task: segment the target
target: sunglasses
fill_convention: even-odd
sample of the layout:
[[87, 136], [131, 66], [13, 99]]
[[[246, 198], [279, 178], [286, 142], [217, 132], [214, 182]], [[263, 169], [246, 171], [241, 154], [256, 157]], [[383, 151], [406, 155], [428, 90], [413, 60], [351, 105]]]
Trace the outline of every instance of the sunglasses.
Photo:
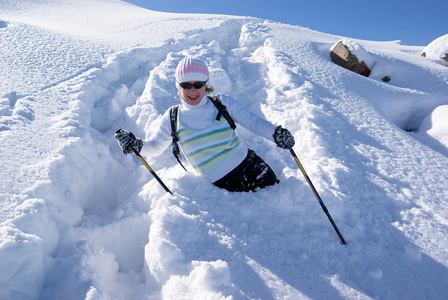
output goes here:
[[193, 83], [185, 82], [179, 84], [180, 86], [181, 87], [186, 90], [190, 90], [191, 88], [198, 89], [202, 88], [206, 83], [208, 80], [204, 82], [197, 82]]

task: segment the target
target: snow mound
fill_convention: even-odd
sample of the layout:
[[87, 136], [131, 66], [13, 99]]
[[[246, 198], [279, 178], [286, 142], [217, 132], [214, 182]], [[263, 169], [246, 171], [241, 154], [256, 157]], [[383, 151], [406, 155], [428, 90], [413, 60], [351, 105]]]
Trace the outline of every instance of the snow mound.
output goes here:
[[446, 34], [436, 39], [423, 49], [422, 54], [422, 55], [440, 62], [443, 63], [448, 66], [448, 34]]

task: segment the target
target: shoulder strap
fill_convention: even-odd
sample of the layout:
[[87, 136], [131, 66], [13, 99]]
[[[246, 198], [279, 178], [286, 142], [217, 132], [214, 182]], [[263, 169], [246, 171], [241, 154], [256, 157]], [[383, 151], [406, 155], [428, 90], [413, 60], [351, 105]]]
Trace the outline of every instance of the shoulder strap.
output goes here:
[[213, 103], [218, 110], [219, 112], [216, 118], [216, 120], [220, 120], [221, 116], [225, 116], [224, 117], [228, 122], [230, 126], [234, 131], [236, 127], [236, 126], [235, 122], [233, 120], [227, 110], [226, 106], [223, 105], [216, 95], [209, 95], [208, 97]]
[[171, 135], [173, 138], [174, 140], [176, 137], [176, 142], [178, 141], [177, 134], [177, 117], [178, 113], [179, 105], [177, 105], [170, 108], [170, 112], [171, 130]]
[[187, 171], [186, 169], [181, 162], [181, 157], [180, 150], [178, 144], [179, 139], [177, 135], [177, 120], [179, 105], [177, 105], [170, 108], [170, 117], [171, 127], [172, 147], [172, 152], [176, 159], [183, 168], [186, 172]]

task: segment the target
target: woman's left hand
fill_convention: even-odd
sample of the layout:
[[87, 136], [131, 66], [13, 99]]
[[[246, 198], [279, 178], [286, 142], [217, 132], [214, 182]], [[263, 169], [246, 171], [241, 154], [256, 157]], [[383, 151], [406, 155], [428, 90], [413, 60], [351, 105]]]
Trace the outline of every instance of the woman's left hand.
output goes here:
[[295, 145], [295, 141], [294, 138], [290, 132], [286, 129], [279, 125], [275, 130], [274, 135], [273, 133], [274, 140], [278, 147], [282, 148], [283, 149], [290, 149]]

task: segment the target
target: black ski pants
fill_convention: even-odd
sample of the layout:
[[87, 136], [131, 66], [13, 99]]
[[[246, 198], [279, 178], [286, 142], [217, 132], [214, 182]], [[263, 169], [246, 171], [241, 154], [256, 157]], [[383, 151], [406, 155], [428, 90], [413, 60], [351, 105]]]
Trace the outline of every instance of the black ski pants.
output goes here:
[[255, 191], [256, 188], [263, 188], [280, 182], [274, 172], [267, 163], [262, 160], [252, 149], [248, 149], [248, 153], [245, 159], [234, 169], [222, 178], [212, 184], [218, 187], [225, 189], [231, 192], [242, 192]]

